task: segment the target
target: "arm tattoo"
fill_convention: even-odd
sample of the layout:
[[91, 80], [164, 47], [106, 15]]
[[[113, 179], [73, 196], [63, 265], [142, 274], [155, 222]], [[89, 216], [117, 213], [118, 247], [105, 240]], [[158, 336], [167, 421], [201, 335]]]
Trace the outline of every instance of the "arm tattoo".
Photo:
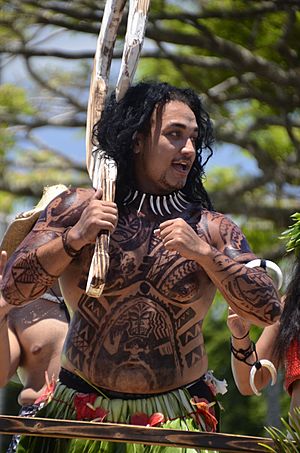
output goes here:
[[57, 277], [50, 275], [41, 265], [36, 255], [36, 250], [20, 258], [17, 265], [12, 270], [12, 278], [14, 282], [14, 286], [8, 290], [4, 286], [3, 295], [7, 302], [13, 305], [19, 305], [30, 299], [33, 300], [41, 296], [48, 288], [52, 286]]
[[277, 293], [271, 279], [264, 270], [257, 268], [248, 268], [240, 263], [232, 261], [233, 257], [227, 259], [223, 254], [219, 253], [215, 256], [214, 261], [218, 268], [217, 274], [219, 274], [220, 287], [219, 288], [225, 298], [233, 307], [243, 311], [245, 314], [249, 314], [261, 321], [265, 321], [274, 322], [280, 314], [280, 306]]
[[251, 270], [242, 264], [255, 258], [245, 237], [237, 225], [228, 218], [218, 213], [204, 213], [198, 226], [198, 233], [201, 238], [209, 243], [214, 253], [213, 263], [216, 267], [211, 277], [229, 304], [235, 309], [258, 320], [273, 323], [280, 314], [280, 305], [277, 292], [271, 279], [263, 269], [255, 268]]
[[[54, 269], [57, 268], [59, 273], [62, 269], [59, 261], [60, 251], [58, 242], [57, 254], [52, 254], [51, 247], [51, 242], [60, 237], [67, 226], [72, 226], [77, 222], [93, 191], [85, 189], [78, 189], [74, 190], [69, 190], [54, 198], [41, 214], [37, 222], [8, 262], [3, 276], [2, 287], [3, 294], [6, 300], [11, 304], [18, 305], [41, 296], [54, 282], [59, 277]], [[49, 268], [54, 275], [47, 271], [47, 257], [52, 260]]]

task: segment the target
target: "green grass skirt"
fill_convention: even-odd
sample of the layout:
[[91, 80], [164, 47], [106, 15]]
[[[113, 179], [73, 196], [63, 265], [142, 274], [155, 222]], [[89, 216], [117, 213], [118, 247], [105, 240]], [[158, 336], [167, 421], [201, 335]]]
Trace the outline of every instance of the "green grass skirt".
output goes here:
[[[95, 408], [100, 407], [108, 412], [106, 419], [107, 422], [121, 423], [130, 423], [130, 417], [138, 412], [142, 412], [150, 416], [154, 413], [159, 412], [164, 414], [166, 420], [160, 427], [171, 429], [176, 429], [186, 431], [197, 431], [201, 430], [192, 416], [188, 415], [194, 411], [195, 407], [191, 405], [190, 401], [191, 397], [187, 391], [183, 389], [179, 389], [166, 394], [143, 399], [133, 400], [108, 399], [101, 396], [97, 397], [93, 404]], [[87, 439], [58, 439], [43, 437], [38, 437], [22, 436], [16, 453], [191, 453], [200, 452], [204, 453], [208, 450], [157, 446], [89, 440]], [[59, 383], [56, 388], [52, 401], [36, 413], [37, 417], [71, 420], [76, 420], [76, 412], [74, 402], [77, 392]]]

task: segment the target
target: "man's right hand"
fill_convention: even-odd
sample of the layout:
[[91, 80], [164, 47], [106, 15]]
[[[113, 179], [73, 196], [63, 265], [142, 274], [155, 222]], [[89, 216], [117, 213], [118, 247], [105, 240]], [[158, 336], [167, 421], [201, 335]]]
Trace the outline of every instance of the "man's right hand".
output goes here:
[[91, 198], [87, 206], [83, 211], [79, 220], [70, 230], [68, 234], [68, 244], [75, 250], [79, 250], [84, 246], [91, 243], [95, 243], [97, 237], [102, 229], [112, 233], [116, 227], [118, 219], [118, 214], [117, 205], [113, 202], [102, 200], [102, 190], [99, 188]]

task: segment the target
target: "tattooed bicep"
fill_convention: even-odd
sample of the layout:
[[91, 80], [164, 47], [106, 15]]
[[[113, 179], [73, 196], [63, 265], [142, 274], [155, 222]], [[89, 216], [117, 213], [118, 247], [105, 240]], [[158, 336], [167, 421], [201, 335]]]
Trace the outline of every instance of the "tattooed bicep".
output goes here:
[[201, 217], [200, 226], [198, 230], [198, 234], [209, 243], [223, 253], [224, 253], [234, 259], [238, 255], [246, 253], [252, 253], [249, 245], [245, 236], [241, 230], [231, 219], [224, 215], [217, 212], [207, 212]]
[[220, 234], [223, 241], [225, 245], [231, 246], [232, 248], [240, 250], [245, 252], [250, 251], [250, 247], [244, 235], [241, 230], [236, 224], [226, 217], [224, 217], [220, 224]]

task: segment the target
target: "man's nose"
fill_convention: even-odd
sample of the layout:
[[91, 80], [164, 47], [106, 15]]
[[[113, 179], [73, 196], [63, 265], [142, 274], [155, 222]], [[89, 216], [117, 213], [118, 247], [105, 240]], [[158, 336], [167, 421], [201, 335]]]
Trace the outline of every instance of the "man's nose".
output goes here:
[[186, 140], [185, 141], [181, 150], [182, 153], [187, 154], [194, 154], [195, 152], [195, 145], [193, 139], [189, 138]]

